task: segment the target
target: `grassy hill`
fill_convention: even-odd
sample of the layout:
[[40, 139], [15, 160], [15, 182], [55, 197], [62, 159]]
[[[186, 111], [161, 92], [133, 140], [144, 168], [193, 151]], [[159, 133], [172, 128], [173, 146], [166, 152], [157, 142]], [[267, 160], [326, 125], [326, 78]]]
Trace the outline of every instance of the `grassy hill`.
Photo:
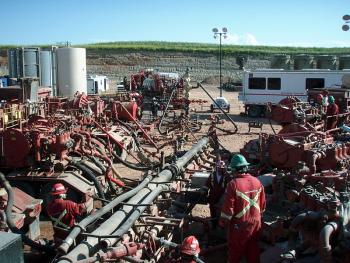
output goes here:
[[[218, 50], [218, 44], [193, 43], [177, 42], [136, 41], [138, 42], [112, 42], [76, 45], [73, 45], [77, 47], [85, 47], [88, 51], [97, 52], [136, 52], [140, 51], [155, 52], [176, 52], [191, 53], [193, 54], [198, 53], [217, 54]], [[321, 55], [325, 54], [336, 55], [350, 55], [350, 47], [338, 48], [326, 48], [314, 47], [310, 48], [300, 47], [284, 47], [266, 46], [228, 45], [224, 44], [222, 48], [223, 55], [236, 55], [265, 56], [270, 56], [276, 54], [287, 54], [291, 55], [298, 54], [306, 54]], [[0, 46], [0, 50], [4, 50], [16, 46], [5, 45]], [[52, 45], [39, 45], [44, 48]]]

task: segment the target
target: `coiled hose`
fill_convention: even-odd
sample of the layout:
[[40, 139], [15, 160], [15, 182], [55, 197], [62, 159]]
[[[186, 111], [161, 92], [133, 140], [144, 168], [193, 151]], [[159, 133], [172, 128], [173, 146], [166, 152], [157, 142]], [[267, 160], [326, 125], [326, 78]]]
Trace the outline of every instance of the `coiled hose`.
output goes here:
[[11, 231], [15, 233], [20, 234], [22, 238], [22, 241], [27, 245], [38, 250], [46, 252], [51, 253], [55, 252], [53, 247], [51, 246], [39, 244], [28, 237], [19, 229], [17, 227], [13, 220], [12, 211], [14, 200], [14, 196], [12, 188], [10, 184], [5, 177], [3, 173], [0, 172], [0, 180], [6, 191], [8, 196], [7, 206], [6, 207], [5, 212], [7, 224]]

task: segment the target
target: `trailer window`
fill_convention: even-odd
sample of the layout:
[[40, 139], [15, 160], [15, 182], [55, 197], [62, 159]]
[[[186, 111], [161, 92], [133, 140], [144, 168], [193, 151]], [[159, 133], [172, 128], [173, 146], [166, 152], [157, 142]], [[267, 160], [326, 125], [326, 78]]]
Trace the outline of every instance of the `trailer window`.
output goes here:
[[281, 90], [281, 79], [279, 78], [268, 78], [268, 90]]
[[315, 89], [318, 88], [324, 88], [325, 86], [325, 82], [324, 78], [307, 78], [306, 81], [306, 89], [309, 90]]
[[249, 78], [249, 83], [248, 88], [251, 89], [258, 89], [262, 90], [266, 88], [266, 79], [264, 78]]

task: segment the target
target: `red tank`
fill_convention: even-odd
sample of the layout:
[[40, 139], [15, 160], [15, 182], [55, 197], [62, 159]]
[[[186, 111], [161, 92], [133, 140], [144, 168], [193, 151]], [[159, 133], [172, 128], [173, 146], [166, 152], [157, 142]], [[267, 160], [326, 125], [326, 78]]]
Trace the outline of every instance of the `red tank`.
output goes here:
[[129, 102], [127, 103], [123, 103], [124, 108], [123, 106], [119, 104], [117, 106], [117, 110], [118, 118], [121, 120], [128, 121], [132, 121], [138, 117], [138, 106], [136, 102]]
[[7, 129], [2, 134], [3, 145], [2, 146], [2, 154], [5, 160], [5, 166], [14, 167], [23, 167], [28, 165], [27, 161], [27, 156], [30, 152], [31, 146], [27, 138], [23, 133], [23, 132], [18, 129]]

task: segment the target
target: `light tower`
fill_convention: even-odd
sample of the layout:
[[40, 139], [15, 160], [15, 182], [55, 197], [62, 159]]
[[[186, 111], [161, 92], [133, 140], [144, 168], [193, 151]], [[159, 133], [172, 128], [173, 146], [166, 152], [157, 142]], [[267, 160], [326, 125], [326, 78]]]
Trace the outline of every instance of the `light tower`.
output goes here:
[[222, 97], [222, 72], [221, 74], [222, 68], [222, 38], [223, 36], [226, 40], [227, 34], [227, 29], [228, 28], [224, 27], [220, 30], [217, 28], [213, 28], [212, 31], [214, 34], [214, 36], [215, 40], [218, 36], [219, 38], [219, 77], [220, 87], [219, 85], [220, 91], [220, 97]]

